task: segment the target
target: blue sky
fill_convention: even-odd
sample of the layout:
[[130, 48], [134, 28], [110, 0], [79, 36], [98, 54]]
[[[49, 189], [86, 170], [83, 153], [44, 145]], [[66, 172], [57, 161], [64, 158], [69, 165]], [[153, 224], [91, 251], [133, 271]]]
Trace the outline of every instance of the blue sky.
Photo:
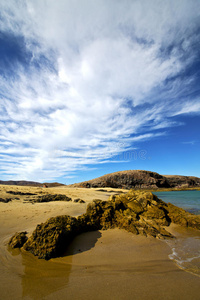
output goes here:
[[200, 131], [200, 0], [171, 0], [167, 1], [157, 0], [128, 0], [122, 1], [116, 0], [50, 1], [1, 0], [0, 6], [0, 179], [47, 181], [55, 181], [70, 183], [86, 180], [119, 170], [139, 169], [155, 171], [162, 174], [194, 175], [200, 177]]

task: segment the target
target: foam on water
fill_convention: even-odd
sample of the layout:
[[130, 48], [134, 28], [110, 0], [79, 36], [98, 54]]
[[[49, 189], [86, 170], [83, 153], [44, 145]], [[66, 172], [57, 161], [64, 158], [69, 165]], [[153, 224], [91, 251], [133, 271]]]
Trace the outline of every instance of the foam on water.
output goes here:
[[[181, 234], [179, 232], [176, 239], [166, 241], [171, 248], [172, 252], [169, 256], [170, 259], [174, 261], [180, 268], [184, 270], [194, 274], [200, 276], [200, 234], [198, 231], [186, 229], [185, 231], [183, 230]], [[178, 191], [158, 192], [154, 193], [161, 199], [166, 202], [170, 202], [175, 205], [184, 209], [189, 212], [196, 214], [200, 214], [200, 190], [193, 190], [191, 191]]]
[[175, 239], [166, 241], [167, 243], [170, 247], [172, 251], [172, 252], [169, 256], [169, 258], [175, 262], [180, 268], [184, 270], [199, 276], [200, 278], [200, 236], [192, 236], [188, 237], [179, 237]]

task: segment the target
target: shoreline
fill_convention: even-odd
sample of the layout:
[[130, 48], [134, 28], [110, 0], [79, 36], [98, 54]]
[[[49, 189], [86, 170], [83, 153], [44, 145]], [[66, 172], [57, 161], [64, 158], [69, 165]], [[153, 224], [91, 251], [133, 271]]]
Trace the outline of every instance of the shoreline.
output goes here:
[[[100, 190], [104, 191], [103, 190], [111, 189], [110, 190], [120, 191], [125, 192], [123, 191], [128, 191], [131, 189], [119, 188], [113, 188], [108, 186], [104, 187], [89, 187], [87, 188], [83, 187], [73, 186], [73, 184], [65, 185], [60, 185], [53, 187], [50, 186], [46, 188], [41, 186], [15, 185], [6, 185], [0, 184], [0, 188], [5, 187], [7, 187], [9, 190], [9, 187], [13, 188], [32, 189], [32, 188], [48, 191], [48, 190], [61, 189], [71, 189], [92, 190], [96, 190], [96, 191]], [[134, 188], [130, 188], [137, 191], [161, 192], [168, 191], [191, 191], [200, 190], [200, 187], [198, 186], [194, 187], [185, 187], [163, 188]]]
[[[71, 244], [67, 251], [66, 256], [48, 261], [41, 260], [29, 253], [22, 253], [17, 250], [12, 253], [7, 250], [7, 243], [10, 237], [17, 231], [27, 230], [30, 234], [38, 223], [46, 221], [49, 217], [66, 214], [76, 216], [85, 212], [86, 206], [93, 198], [107, 199], [110, 194], [90, 189], [71, 189], [64, 187], [60, 188], [49, 188], [46, 192], [57, 193], [62, 193], [73, 198], [79, 197], [85, 200], [85, 204], [70, 202], [25, 203], [21, 200], [14, 200], [8, 203], [0, 203], [0, 276], [0, 289], [2, 293], [2, 299], [53, 299], [58, 298], [63, 299], [129, 299], [133, 298], [138, 299], [189, 299], [199, 299], [199, 277], [179, 269], [168, 257], [171, 253], [170, 247], [164, 242], [153, 238], [134, 235], [121, 229], [111, 229], [106, 231], [88, 232], [76, 237]], [[19, 189], [28, 191], [27, 186]], [[178, 228], [170, 228], [174, 230]]]

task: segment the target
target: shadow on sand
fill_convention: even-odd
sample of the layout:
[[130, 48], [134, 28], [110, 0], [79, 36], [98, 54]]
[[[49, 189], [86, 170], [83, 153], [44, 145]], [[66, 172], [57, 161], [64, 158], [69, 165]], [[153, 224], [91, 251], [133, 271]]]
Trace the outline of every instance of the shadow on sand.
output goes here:
[[22, 287], [23, 291], [22, 297], [35, 300], [42, 299], [55, 292], [67, 286], [69, 281], [73, 266], [73, 256], [85, 251], [92, 249], [95, 245], [97, 241], [101, 236], [101, 233], [98, 231], [94, 231], [81, 234], [74, 239], [62, 257], [51, 259], [47, 261], [43, 259], [39, 259], [31, 254], [29, 253], [22, 253], [22, 263], [24, 267], [24, 274], [22, 277]]
[[75, 255], [79, 253], [87, 251], [93, 248], [98, 240], [101, 236], [102, 234], [99, 232], [101, 231], [91, 231], [93, 232], [89, 232], [83, 233], [75, 237], [72, 242], [69, 246], [65, 252], [63, 256], [66, 256]]

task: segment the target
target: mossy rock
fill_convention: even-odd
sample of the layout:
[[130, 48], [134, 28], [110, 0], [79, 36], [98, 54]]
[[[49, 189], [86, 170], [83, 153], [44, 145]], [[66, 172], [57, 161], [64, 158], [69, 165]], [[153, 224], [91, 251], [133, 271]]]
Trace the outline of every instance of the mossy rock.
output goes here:
[[8, 243], [11, 248], [21, 248], [28, 239], [27, 236], [27, 232], [25, 231], [26, 232], [15, 233], [14, 237], [13, 235], [12, 237], [9, 241], [9, 243]]
[[39, 196], [35, 199], [32, 199], [32, 202], [37, 202], [41, 203], [44, 202], [59, 201], [71, 201], [73, 200], [69, 197], [65, 195], [61, 194], [44, 194], [46, 195]]
[[162, 226], [168, 226], [171, 222], [185, 226], [200, 229], [200, 218], [185, 211], [171, 204], [167, 204], [151, 193], [140, 192], [131, 190], [127, 194], [115, 195], [114, 197], [110, 197], [108, 201], [102, 201], [98, 199], [94, 200], [87, 205], [86, 213], [76, 218], [65, 215], [52, 218], [37, 226], [31, 237], [26, 241], [23, 247], [26, 250], [41, 258], [49, 259], [63, 254], [67, 247], [71, 242], [74, 237], [81, 233], [88, 231], [115, 228], [115, 227], [124, 229], [135, 234], [148, 235], [158, 238], [170, 238], [174, 237]]
[[170, 222], [169, 221], [168, 215], [166, 214], [165, 210], [156, 206], [152, 206], [154, 207], [149, 207], [149, 208], [144, 214], [143, 212], [143, 217], [149, 220], [153, 220], [158, 224], [164, 226], [168, 226]]
[[167, 208], [169, 217], [173, 223], [181, 225], [181, 226], [194, 228], [200, 230], [200, 218], [198, 215], [194, 215], [188, 212], [187, 212], [181, 208], [177, 207], [174, 205], [170, 203], [168, 203]]
[[76, 236], [79, 231], [77, 219], [69, 216], [57, 216], [59, 217], [52, 218], [41, 224], [37, 226], [32, 235], [24, 245], [23, 247], [24, 249], [41, 258], [49, 259], [53, 257], [56, 257], [62, 254], [63, 250], [72, 240]]
[[144, 212], [144, 209], [140, 203], [136, 201], [132, 201], [128, 203], [127, 204], [128, 208], [132, 210], [132, 211], [138, 215], [139, 214], [140, 214]]

